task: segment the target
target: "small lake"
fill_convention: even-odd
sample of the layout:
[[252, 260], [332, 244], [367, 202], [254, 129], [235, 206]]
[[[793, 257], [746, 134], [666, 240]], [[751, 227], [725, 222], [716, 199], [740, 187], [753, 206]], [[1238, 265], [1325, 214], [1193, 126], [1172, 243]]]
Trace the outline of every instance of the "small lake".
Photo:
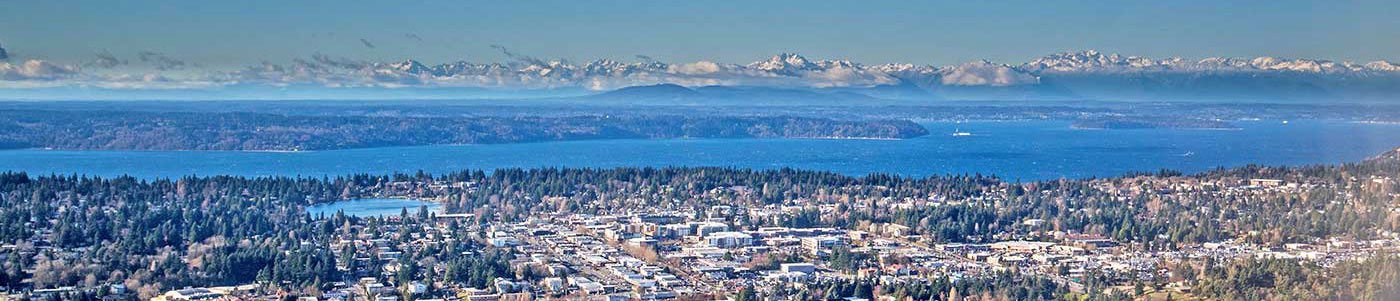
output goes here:
[[441, 212], [441, 204], [413, 199], [391, 198], [377, 198], [373, 199], [361, 199], [321, 204], [307, 207], [306, 211], [314, 218], [322, 216], [330, 217], [343, 210], [346, 215], [358, 217], [385, 216], [395, 216], [401, 214], [406, 209], [410, 215], [416, 214], [421, 206], [426, 206], [430, 212]]
[[[924, 123], [931, 135], [901, 140], [749, 139], [596, 140], [482, 145], [446, 145], [293, 152], [192, 151], [68, 151], [29, 149], [0, 151], [0, 170], [26, 171], [32, 175], [75, 174], [102, 176], [130, 175], [147, 179], [180, 177], [190, 175], [291, 176], [336, 176], [357, 173], [383, 174], [397, 172], [411, 173], [421, 170], [436, 174], [471, 169], [558, 167], [679, 166], [720, 166], [757, 169], [794, 168], [831, 171], [851, 175], [882, 173], [916, 176], [977, 173], [997, 175], [1009, 180], [1035, 180], [1114, 176], [1133, 171], [1154, 171], [1164, 168], [1190, 172], [1249, 164], [1278, 165], [1330, 164], [1359, 161], [1400, 146], [1400, 125], [1314, 120], [1231, 121], [1239, 130], [1144, 129], [1122, 130], [1071, 130], [1069, 121], [1037, 120], [1002, 122]], [[972, 136], [952, 136], [954, 131], [971, 132]]]

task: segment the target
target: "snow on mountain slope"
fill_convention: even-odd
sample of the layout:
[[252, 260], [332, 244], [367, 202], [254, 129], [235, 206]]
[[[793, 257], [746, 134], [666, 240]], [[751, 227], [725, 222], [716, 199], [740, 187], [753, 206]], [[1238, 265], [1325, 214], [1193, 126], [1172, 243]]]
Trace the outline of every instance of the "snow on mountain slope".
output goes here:
[[[195, 76], [168, 76], [164, 74], [134, 74], [76, 68], [82, 64], [64, 64], [41, 61], [6, 63], [0, 67], [0, 81], [53, 81], [60, 79], [76, 85], [101, 86], [144, 78], [157, 78], [171, 86], [182, 82], [195, 82], [205, 85], [234, 84], [262, 84], [276, 86], [311, 84], [330, 87], [417, 86], [440, 87], [471, 87], [514, 90], [569, 88], [609, 90], [623, 87], [669, 83], [690, 87], [722, 85], [821, 88], [912, 85], [924, 88], [938, 86], [979, 86], [998, 87], [1044, 84], [1047, 78], [1098, 75], [1145, 79], [1132, 82], [1180, 85], [1181, 80], [1167, 78], [1182, 75], [1211, 76], [1266, 74], [1265, 80], [1301, 75], [1310, 79], [1288, 80], [1293, 85], [1310, 85], [1309, 80], [1345, 81], [1354, 78], [1368, 78], [1367, 87], [1386, 86], [1385, 82], [1376, 83], [1374, 78], [1400, 77], [1400, 66], [1384, 60], [1361, 64], [1323, 60], [1270, 57], [1240, 58], [1211, 57], [1197, 60], [1174, 57], [1159, 59], [1087, 50], [1052, 54], [1019, 64], [1009, 64], [981, 61], [945, 66], [898, 63], [867, 65], [839, 59], [811, 59], [795, 53], [782, 53], [744, 65], [706, 61], [683, 63], [666, 63], [648, 59], [641, 62], [624, 62], [608, 59], [593, 60], [581, 65], [562, 60], [519, 59], [503, 63], [479, 63], [464, 61], [430, 64], [411, 59], [389, 62], [376, 62], [317, 55], [283, 64], [267, 63], [232, 71], [212, 71]], [[1246, 80], [1244, 75], [1230, 80]]]
[[1399, 72], [1388, 62], [1381, 61], [1364, 64], [1306, 59], [1291, 59], [1274, 57], [1232, 58], [1212, 57], [1194, 61], [1177, 57], [1162, 59], [1156, 59], [1134, 56], [1123, 56], [1116, 54], [1104, 54], [1092, 49], [1080, 52], [1069, 52], [1054, 54], [1033, 60], [1020, 66], [1019, 69], [1028, 72], [1093, 73], [1116, 72], [1147, 72], [1164, 71], [1187, 72], [1249, 72], [1286, 71], [1310, 73], [1343, 74], [1355, 75], [1360, 73], [1377, 72]]

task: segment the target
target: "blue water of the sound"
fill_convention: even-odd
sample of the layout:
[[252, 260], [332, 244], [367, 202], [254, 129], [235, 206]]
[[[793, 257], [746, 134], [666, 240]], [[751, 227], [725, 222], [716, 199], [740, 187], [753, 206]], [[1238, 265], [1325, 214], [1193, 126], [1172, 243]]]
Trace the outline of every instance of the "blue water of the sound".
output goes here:
[[[427, 171], [437, 173], [467, 169], [492, 169], [512, 167], [721, 166], [763, 169], [787, 167], [833, 171], [846, 174], [890, 173], [912, 176], [979, 173], [997, 175], [1009, 180], [1027, 180], [1113, 176], [1132, 171], [1154, 171], [1165, 168], [1190, 172], [1249, 164], [1278, 165], [1324, 164], [1357, 161], [1400, 146], [1400, 125], [1355, 123], [1342, 121], [1233, 121], [1241, 130], [1142, 129], [1138, 130], [1075, 130], [1066, 121], [1018, 121], [1012, 122], [927, 123], [931, 135], [903, 140], [738, 139], [600, 140], [486, 145], [451, 145], [294, 152], [184, 151], [66, 151], [29, 149], [0, 151], [0, 170], [24, 170], [32, 175], [73, 174], [110, 176], [127, 174], [142, 178], [177, 177], [189, 175], [308, 176]], [[971, 132], [973, 136], [952, 136], [955, 129]]]

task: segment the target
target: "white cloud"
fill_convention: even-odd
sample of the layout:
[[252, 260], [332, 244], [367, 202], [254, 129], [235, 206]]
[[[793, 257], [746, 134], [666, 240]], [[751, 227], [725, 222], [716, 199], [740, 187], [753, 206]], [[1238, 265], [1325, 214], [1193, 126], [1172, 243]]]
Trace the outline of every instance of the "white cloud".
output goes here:
[[677, 74], [692, 75], [706, 75], [720, 73], [722, 68], [718, 63], [707, 61], [701, 61], [697, 62], [673, 65], [670, 71]]
[[1007, 86], [1039, 83], [1039, 79], [1032, 75], [1014, 69], [1009, 66], [983, 61], [964, 63], [958, 66], [945, 68], [940, 82], [945, 85], [968, 86]]
[[79, 71], [78, 67], [69, 65], [62, 65], [40, 60], [35, 60], [31, 59], [20, 63], [14, 64], [7, 62], [0, 62], [0, 80], [10, 80], [14, 81], [29, 80], [52, 80], [66, 78], [76, 75]]

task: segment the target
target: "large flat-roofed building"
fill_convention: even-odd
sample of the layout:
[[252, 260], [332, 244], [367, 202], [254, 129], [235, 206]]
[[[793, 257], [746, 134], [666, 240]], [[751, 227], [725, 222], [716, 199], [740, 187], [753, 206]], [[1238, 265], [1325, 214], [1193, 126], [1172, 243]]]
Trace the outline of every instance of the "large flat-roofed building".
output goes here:
[[809, 263], [785, 263], [780, 266], [782, 272], [786, 273], [799, 272], [809, 274], [813, 274], [817, 271], [817, 267], [813, 264]]
[[1250, 179], [1248, 183], [1252, 186], [1263, 187], [1275, 187], [1282, 186], [1283, 182], [1282, 180], [1274, 179]]
[[225, 296], [225, 294], [212, 291], [208, 289], [200, 288], [186, 288], [188, 289], [175, 290], [167, 292], [151, 300], [172, 301], [203, 300], [216, 299]]
[[845, 240], [840, 236], [828, 235], [822, 235], [824, 236], [807, 237], [801, 238], [801, 243], [804, 248], [816, 254], [830, 250], [835, 247], [840, 246], [845, 244]]
[[708, 246], [719, 248], [734, 248], [748, 246], [752, 245], [753, 241], [753, 237], [751, 235], [741, 232], [718, 232], [705, 236], [705, 241]]
[[727, 224], [712, 222], [699, 222], [697, 223], [691, 223], [692, 232], [695, 235], [703, 237], [707, 237], [714, 233], [729, 232], [729, 228]]

